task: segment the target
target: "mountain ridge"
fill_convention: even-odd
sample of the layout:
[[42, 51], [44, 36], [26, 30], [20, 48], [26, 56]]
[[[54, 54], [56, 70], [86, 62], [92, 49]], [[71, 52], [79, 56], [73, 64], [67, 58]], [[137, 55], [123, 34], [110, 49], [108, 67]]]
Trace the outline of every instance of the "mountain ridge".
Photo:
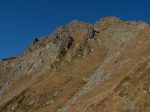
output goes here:
[[[149, 72], [150, 68], [149, 64], [150, 56], [150, 31], [149, 25], [143, 22], [129, 21], [124, 21], [114, 17], [105, 17], [93, 24], [82, 22], [75, 19], [66, 25], [59, 27], [50, 35], [39, 38], [35, 38], [33, 41], [21, 56], [0, 61], [0, 111], [5, 112], [78, 112], [97, 112], [102, 111], [113, 112], [124, 112], [128, 111], [135, 112], [142, 112], [140, 111], [148, 112], [150, 109], [148, 99], [150, 99], [149, 92], [149, 83], [150, 79]], [[134, 96], [138, 89], [141, 92]], [[141, 99], [144, 99], [143, 104], [141, 104]], [[135, 84], [135, 89], [133, 89]]]

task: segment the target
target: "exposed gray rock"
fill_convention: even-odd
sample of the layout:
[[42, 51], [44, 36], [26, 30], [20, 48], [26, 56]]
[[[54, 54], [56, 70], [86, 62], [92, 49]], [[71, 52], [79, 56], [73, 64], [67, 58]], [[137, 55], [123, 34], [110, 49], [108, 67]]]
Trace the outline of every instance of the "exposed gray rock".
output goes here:
[[16, 104], [11, 107], [11, 111], [15, 111], [17, 109], [18, 105], [19, 104]]

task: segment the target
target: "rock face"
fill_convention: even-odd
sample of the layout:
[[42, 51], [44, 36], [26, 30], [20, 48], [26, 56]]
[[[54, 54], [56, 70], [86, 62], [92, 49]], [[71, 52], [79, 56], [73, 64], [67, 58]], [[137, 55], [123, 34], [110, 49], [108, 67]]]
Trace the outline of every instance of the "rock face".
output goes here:
[[127, 21], [120, 20], [119, 18], [113, 17], [106, 17], [101, 19], [94, 24], [87, 23], [76, 20], [72, 21], [66, 25], [58, 27], [53, 34], [33, 39], [33, 41], [21, 56], [4, 59], [0, 61], [0, 112], [150, 112], [150, 45], [150, 29], [149, 25], [143, 22]]

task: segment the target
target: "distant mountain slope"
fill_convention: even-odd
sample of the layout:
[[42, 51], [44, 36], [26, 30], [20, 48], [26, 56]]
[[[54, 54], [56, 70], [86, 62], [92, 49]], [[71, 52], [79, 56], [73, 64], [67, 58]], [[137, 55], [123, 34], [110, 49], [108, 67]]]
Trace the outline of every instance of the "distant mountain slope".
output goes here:
[[72, 21], [66, 25], [59, 27], [50, 35], [34, 39], [33, 41], [21, 56], [5, 59], [0, 61], [0, 112], [150, 112], [150, 29], [149, 25], [143, 22], [127, 21], [120, 20], [119, 18], [113, 17], [106, 17], [101, 19], [94, 24], [85, 23], [77, 20]]

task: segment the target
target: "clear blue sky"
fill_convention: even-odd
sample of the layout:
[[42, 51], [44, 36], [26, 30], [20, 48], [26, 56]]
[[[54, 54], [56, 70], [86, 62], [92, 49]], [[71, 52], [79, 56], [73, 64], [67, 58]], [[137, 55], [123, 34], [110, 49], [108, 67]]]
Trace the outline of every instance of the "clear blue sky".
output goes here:
[[100, 18], [104, 16], [116, 16], [122, 19], [127, 20], [142, 20], [148, 22], [150, 22], [150, 0], [0, 0], [0, 59], [21, 54], [31, 41], [36, 37], [49, 34], [57, 27], [61, 25], [65, 24], [73, 19], [78, 19], [84, 21], [93, 23]]

